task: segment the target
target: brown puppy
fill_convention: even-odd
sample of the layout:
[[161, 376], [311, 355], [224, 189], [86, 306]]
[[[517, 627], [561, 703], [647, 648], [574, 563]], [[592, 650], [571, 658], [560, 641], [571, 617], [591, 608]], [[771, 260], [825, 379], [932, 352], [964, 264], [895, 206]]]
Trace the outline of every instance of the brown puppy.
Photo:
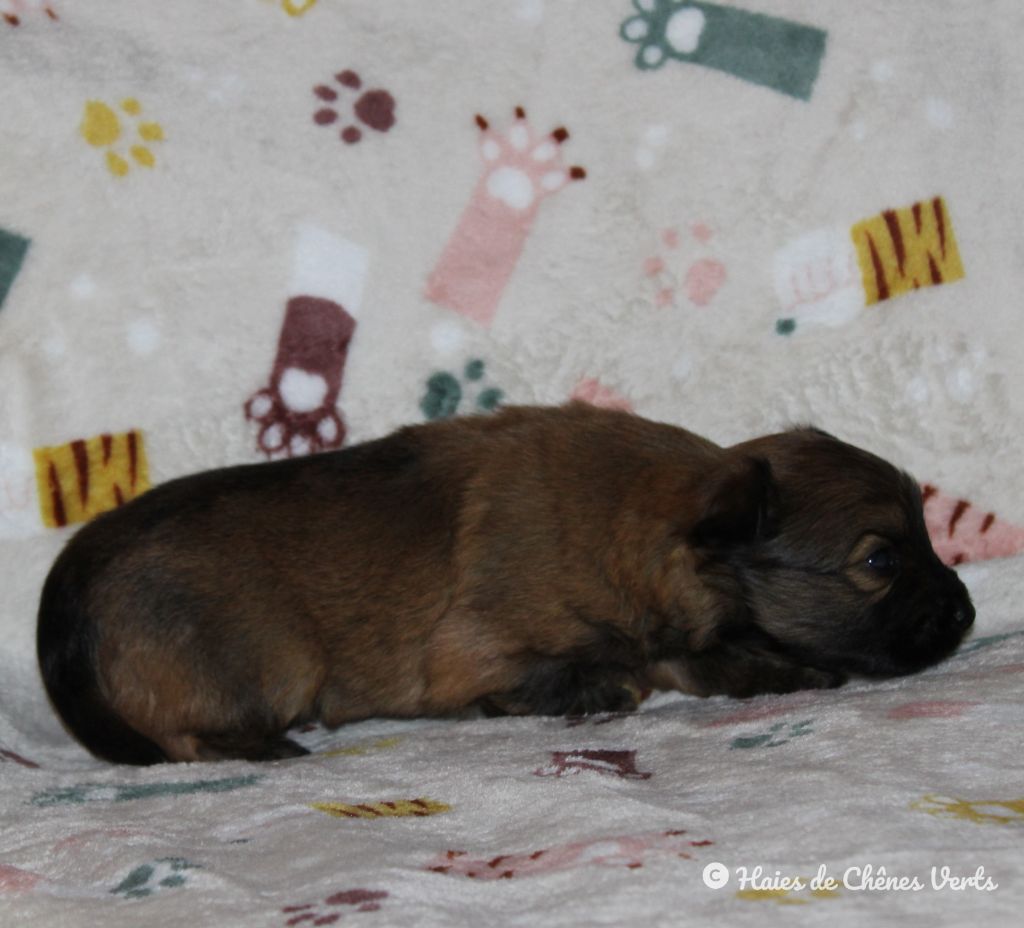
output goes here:
[[575, 404], [560, 408], [510, 408], [498, 414], [406, 428], [388, 437], [334, 453], [207, 472], [166, 483], [83, 527], [62, 552], [43, 587], [37, 645], [43, 678], [63, 721], [95, 754], [118, 762], [285, 757], [304, 752], [283, 735], [294, 724], [316, 719], [328, 726], [366, 717], [442, 714], [476, 704], [496, 712], [563, 714], [629, 707], [637, 688], [651, 684], [735, 695], [839, 685], [849, 672], [884, 676], [919, 670], [954, 651], [975, 614], [961, 580], [938, 561], [928, 540], [916, 483], [884, 461], [813, 429], [799, 429], [724, 449], [689, 432], [622, 413]]

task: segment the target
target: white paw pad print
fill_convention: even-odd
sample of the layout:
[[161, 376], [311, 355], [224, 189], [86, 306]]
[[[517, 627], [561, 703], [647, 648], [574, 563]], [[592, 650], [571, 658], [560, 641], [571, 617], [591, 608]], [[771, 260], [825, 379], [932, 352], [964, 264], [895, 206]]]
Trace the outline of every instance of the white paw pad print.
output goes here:
[[516, 111], [516, 121], [504, 135], [493, 131], [485, 118], [478, 115], [475, 120], [482, 132], [480, 144], [481, 156], [490, 169], [487, 173], [485, 182], [487, 194], [514, 210], [523, 213], [535, 206], [544, 195], [556, 192], [568, 182], [585, 177], [585, 170], [579, 167], [566, 168], [562, 163], [560, 146], [568, 137], [567, 130], [560, 127], [544, 137], [536, 135], [526, 120], [525, 112], [520, 106]]

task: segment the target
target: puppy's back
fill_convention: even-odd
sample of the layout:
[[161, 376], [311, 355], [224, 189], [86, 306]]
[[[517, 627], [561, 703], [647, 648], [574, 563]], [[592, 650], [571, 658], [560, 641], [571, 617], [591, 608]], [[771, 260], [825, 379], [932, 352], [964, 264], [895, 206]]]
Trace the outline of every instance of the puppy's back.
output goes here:
[[[126, 704], [155, 700], [172, 712], [191, 698], [193, 715], [204, 714], [198, 694], [208, 693], [206, 716], [271, 712], [241, 686], [215, 696], [213, 691], [250, 674], [258, 689], [270, 665], [310, 680], [303, 697], [317, 683], [309, 640], [318, 634], [280, 611], [298, 611], [297, 598], [287, 599], [287, 577], [304, 577], [310, 589], [311, 611], [345, 594], [349, 613], [367, 612], [375, 595], [385, 589], [389, 564], [377, 563], [377, 578], [356, 555], [377, 540], [388, 539], [399, 561], [403, 545], [434, 564], [442, 552], [425, 550], [431, 538], [448, 538], [437, 526], [453, 518], [451, 490], [437, 484], [431, 496], [421, 491], [438, 463], [425, 460], [415, 429], [342, 451], [289, 461], [231, 467], [170, 481], [87, 524], [71, 539], [54, 564], [42, 590], [37, 629], [37, 647], [43, 681], [56, 709], [74, 735], [98, 756], [119, 763], [149, 764], [166, 759], [167, 751], [140, 732], [136, 713], [122, 711]], [[334, 568], [335, 587], [324, 589], [318, 578]], [[447, 469], [452, 482], [458, 479], [455, 461]]]

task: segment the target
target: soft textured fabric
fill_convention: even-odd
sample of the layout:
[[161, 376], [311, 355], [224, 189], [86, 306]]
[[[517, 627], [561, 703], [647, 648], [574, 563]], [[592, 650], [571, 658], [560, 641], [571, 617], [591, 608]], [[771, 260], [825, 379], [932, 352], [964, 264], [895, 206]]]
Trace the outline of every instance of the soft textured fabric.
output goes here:
[[[1015, 0], [824, 3], [807, 0], [511, 0], [496, 2], [0, 0], [0, 922], [4, 925], [564, 925], [959, 924], [1018, 925], [1024, 906], [1024, 788], [1021, 784], [1024, 498], [1021, 176], [1024, 8]], [[94, 761], [67, 737], [48, 705], [35, 667], [35, 610], [45, 571], [76, 525], [170, 477], [213, 466], [339, 448], [412, 422], [572, 398], [630, 409], [727, 443], [808, 421], [907, 467], [923, 483], [929, 527], [942, 558], [961, 568], [978, 608], [977, 628], [959, 655], [919, 677], [741, 702], [656, 694], [635, 717], [379, 721], [299, 735], [316, 753], [293, 762], [117, 768]], [[960, 889], [932, 886], [932, 867], [960, 878], [984, 874]], [[708, 888], [701, 875], [716, 861], [732, 873], [722, 889]]]

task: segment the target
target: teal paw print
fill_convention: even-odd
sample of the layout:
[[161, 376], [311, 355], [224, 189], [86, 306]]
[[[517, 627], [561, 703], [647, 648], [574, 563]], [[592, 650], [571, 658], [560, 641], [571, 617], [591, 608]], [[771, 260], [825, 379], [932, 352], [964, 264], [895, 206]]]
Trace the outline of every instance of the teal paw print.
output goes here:
[[[780, 746], [787, 743], [793, 738], [814, 733], [810, 726], [814, 720], [810, 719], [790, 725], [782, 722], [776, 723], [769, 727], [765, 733], [749, 736], [742, 736], [734, 737], [729, 749], [743, 749]], [[784, 731], [788, 726], [788, 732]]]
[[459, 413], [463, 400], [480, 412], [491, 412], [500, 406], [504, 398], [503, 391], [494, 387], [484, 386], [485, 374], [485, 363], [479, 359], [473, 359], [466, 364], [462, 373], [462, 381], [448, 371], [435, 372], [427, 381], [425, 394], [420, 402], [420, 408], [427, 419], [432, 421], [451, 417]]
[[696, 0], [632, 0], [637, 13], [627, 18], [620, 26], [620, 37], [627, 42], [639, 45], [634, 64], [641, 70], [657, 69], [670, 59], [698, 64], [802, 100], [810, 99], [826, 47], [827, 33], [815, 27], [726, 5]]
[[687, 58], [697, 51], [706, 23], [705, 13], [699, 6], [680, 0], [633, 0], [633, 4], [639, 13], [626, 19], [620, 27], [620, 35], [625, 41], [640, 44], [635, 61], [636, 66], [644, 71], [661, 67], [668, 58]]
[[181, 858], [160, 858], [153, 862], [135, 867], [110, 893], [132, 899], [145, 898], [161, 890], [182, 887], [187, 881], [186, 872], [202, 868]]

